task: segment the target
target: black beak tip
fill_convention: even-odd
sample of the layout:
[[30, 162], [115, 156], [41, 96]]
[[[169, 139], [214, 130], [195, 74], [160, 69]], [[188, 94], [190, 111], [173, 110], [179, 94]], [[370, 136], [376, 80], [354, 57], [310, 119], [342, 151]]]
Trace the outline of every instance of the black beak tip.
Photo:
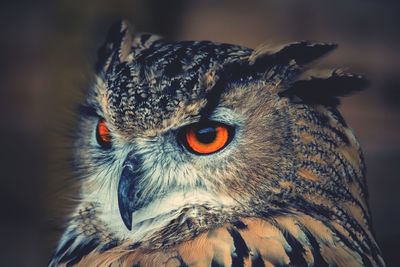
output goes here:
[[118, 190], [118, 205], [121, 217], [126, 227], [130, 230], [132, 229], [132, 222], [133, 204], [131, 198], [131, 193], [134, 188], [133, 187], [130, 183], [128, 179], [129, 176], [124, 172], [125, 175], [122, 175], [120, 179]]
[[128, 230], [131, 231], [132, 229], [132, 214], [128, 212], [124, 214], [121, 213], [121, 216], [124, 223]]

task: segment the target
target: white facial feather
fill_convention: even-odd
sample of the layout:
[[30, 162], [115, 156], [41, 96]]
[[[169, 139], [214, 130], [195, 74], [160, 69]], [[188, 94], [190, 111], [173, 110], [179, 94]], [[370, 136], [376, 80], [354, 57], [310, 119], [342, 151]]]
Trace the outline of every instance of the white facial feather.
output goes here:
[[[232, 152], [232, 147], [227, 147], [224, 151], [208, 156], [200, 156], [192, 155], [178, 144], [175, 131], [152, 138], [137, 138], [130, 144], [115, 144], [114, 160], [110, 162], [105, 162], [97, 173], [88, 178], [101, 187], [88, 193], [83, 191], [83, 200], [98, 203], [99, 218], [121, 239], [128, 239], [134, 242], [142, 240], [164, 227], [172, 220], [178, 217], [184, 208], [196, 206], [205, 206], [212, 209], [220, 210], [234, 207], [237, 203], [234, 199], [215, 190], [215, 184], [208, 179], [204, 179], [205, 172], [199, 171], [199, 166], [212, 164]], [[122, 171], [124, 161], [132, 150], [139, 154], [142, 160], [142, 166], [143, 176], [140, 180], [138, 185], [143, 191], [143, 196], [148, 197], [150, 202], [132, 214], [132, 231], [128, 230], [122, 221], [118, 205], [118, 184]], [[240, 118], [229, 109], [225, 108], [218, 108], [210, 118], [231, 125], [240, 123]], [[237, 132], [236, 136], [241, 135]]]

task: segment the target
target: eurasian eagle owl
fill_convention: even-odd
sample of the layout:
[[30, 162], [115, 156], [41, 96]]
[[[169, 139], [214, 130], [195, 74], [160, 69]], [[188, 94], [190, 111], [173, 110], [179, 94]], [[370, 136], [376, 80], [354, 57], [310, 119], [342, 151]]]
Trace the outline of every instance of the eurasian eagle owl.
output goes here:
[[264, 47], [255, 50], [235, 45], [201, 41], [167, 42], [153, 34], [132, 34], [126, 22], [112, 26], [105, 44], [100, 50], [96, 81], [81, 109], [82, 113], [76, 148], [76, 156], [81, 186], [80, 199], [49, 265], [110, 266], [385, 266], [372, 233], [363, 159], [358, 142], [336, 108], [340, 97], [366, 86], [366, 81], [361, 77], [338, 70], [313, 74], [309, 63], [335, 49], [335, 44], [302, 42], [292, 43], [275, 49]]

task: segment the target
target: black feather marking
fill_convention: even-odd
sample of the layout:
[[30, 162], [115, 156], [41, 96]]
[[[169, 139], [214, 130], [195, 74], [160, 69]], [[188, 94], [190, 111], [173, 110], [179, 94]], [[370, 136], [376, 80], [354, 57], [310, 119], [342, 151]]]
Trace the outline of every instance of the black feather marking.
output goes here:
[[220, 98], [226, 86], [225, 77], [224, 73], [220, 70], [218, 77], [219, 75], [219, 78], [213, 88], [208, 92], [206, 96], [207, 102], [205, 106], [200, 110], [200, 120], [202, 121], [207, 120], [214, 110], [218, 105], [220, 100]]
[[[366, 238], [367, 239], [368, 247], [366, 247], [363, 243], [359, 244], [361, 247], [361, 249], [357, 249], [354, 245], [352, 241], [350, 240], [336, 229], [333, 226], [329, 225], [331, 229], [340, 240], [348, 247], [354, 251], [358, 253], [358, 254], [361, 258], [364, 266], [373, 266], [370, 260], [366, 255], [366, 253], [370, 254], [377, 263], [380, 262], [379, 259], [378, 255], [380, 254], [378, 250], [374, 244], [369, 240], [368, 236], [364, 231], [363, 234]], [[352, 240], [357, 240], [356, 236], [353, 232], [349, 231], [349, 235], [354, 239]], [[346, 220], [354, 227], [355, 227], [354, 223], [351, 222], [351, 220]], [[359, 226], [357, 227], [360, 227], [362, 231], [363, 229]], [[371, 247], [372, 251], [370, 249]]]
[[145, 43], [149, 40], [152, 35], [153, 34], [144, 34], [142, 35], [141, 35], [140, 39], [140, 43], [144, 44]]
[[243, 221], [239, 220], [236, 221], [232, 223], [237, 229], [247, 229], [248, 227]]
[[244, 258], [250, 257], [249, 256], [249, 250], [244, 240], [240, 234], [236, 229], [232, 228], [227, 228], [228, 232], [229, 232], [233, 239], [235, 250], [234, 254], [232, 256], [232, 266], [244, 266]]
[[95, 238], [84, 241], [83, 241], [73, 249], [65, 254], [63, 256], [60, 260], [60, 263], [66, 262], [68, 266], [72, 266], [77, 263], [85, 256], [91, 252], [98, 246], [100, 242], [98, 238]]
[[331, 108], [330, 111], [332, 114], [332, 115], [342, 126], [347, 127], [348, 127], [348, 126], [343, 117], [339, 112], [337, 109], [333, 108]]
[[134, 250], [140, 247], [141, 243], [140, 242], [136, 242], [128, 246], [129, 251], [130, 250]]
[[63, 244], [60, 248], [57, 249], [53, 255], [52, 259], [60, 258], [70, 247], [76, 239], [76, 235], [74, 234], [68, 233], [63, 234], [66, 236], [69, 236], [69, 239], [65, 242]]
[[206, 96], [207, 102], [205, 106], [201, 109], [199, 113], [202, 121], [207, 120], [212, 113], [218, 105], [221, 97], [228, 85], [234, 81], [237, 81], [245, 77], [249, 77], [253, 75], [256, 70], [255, 70], [242, 62], [232, 62], [224, 65], [222, 69], [217, 70], [216, 73], [217, 80], [213, 87], [207, 92]]
[[312, 250], [313, 257], [314, 261], [314, 266], [323, 267], [327, 267], [329, 266], [322, 256], [320, 250], [320, 246], [319, 244], [313, 235], [306, 229], [302, 226], [300, 226], [300, 227], [306, 236], [311, 246]]
[[220, 264], [217, 260], [213, 258], [211, 263], [211, 267], [224, 267], [224, 265]]
[[[279, 92], [279, 96], [291, 98], [293, 102], [298, 102], [308, 104], [319, 104], [329, 106], [336, 106], [340, 104], [339, 97], [344, 96], [356, 91], [360, 91], [367, 87], [369, 83], [366, 79], [360, 76], [350, 75], [338, 75], [334, 73], [329, 78], [319, 78], [313, 77], [308, 80], [299, 80], [293, 83], [293, 85], [286, 90]], [[296, 100], [300, 98], [300, 101]]]
[[285, 238], [291, 248], [291, 250], [286, 252], [288, 255], [290, 260], [290, 264], [294, 266], [307, 266], [307, 263], [304, 257], [305, 251], [304, 247], [303, 246], [292, 234], [287, 231], [283, 229], [282, 231]]
[[342, 131], [341, 131], [334, 127], [330, 125], [326, 125], [327, 129], [328, 129], [334, 133], [339, 140], [347, 145], [351, 144], [350, 143], [350, 141], [346, 134]]
[[257, 251], [253, 257], [252, 258], [252, 267], [265, 267], [264, 261], [263, 260], [259, 252]]
[[268, 69], [271, 66], [281, 64], [286, 64], [293, 60], [298, 64], [301, 65], [307, 64], [323, 56], [337, 48], [337, 44], [325, 43], [312, 43], [305, 41], [301, 42], [298, 42], [286, 45], [282, 49], [275, 53], [271, 54], [266, 53], [266, 54], [258, 56], [252, 66], [259, 71]]
[[188, 267], [187, 263], [181, 258], [183, 257], [177, 256], [177, 260], [178, 259], [180, 264], [179, 267]]
[[100, 248], [100, 252], [104, 252], [109, 250], [117, 246], [120, 243], [116, 240], [111, 240]]

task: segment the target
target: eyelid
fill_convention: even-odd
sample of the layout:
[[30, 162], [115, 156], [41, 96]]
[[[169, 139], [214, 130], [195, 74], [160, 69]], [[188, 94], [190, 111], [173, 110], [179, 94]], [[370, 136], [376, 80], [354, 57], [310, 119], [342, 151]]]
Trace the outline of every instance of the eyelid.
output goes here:
[[236, 128], [238, 126], [242, 125], [242, 124], [245, 119], [239, 114], [235, 112], [230, 108], [226, 107], [217, 107], [215, 110], [208, 119], [210, 121], [214, 121], [222, 123]]

